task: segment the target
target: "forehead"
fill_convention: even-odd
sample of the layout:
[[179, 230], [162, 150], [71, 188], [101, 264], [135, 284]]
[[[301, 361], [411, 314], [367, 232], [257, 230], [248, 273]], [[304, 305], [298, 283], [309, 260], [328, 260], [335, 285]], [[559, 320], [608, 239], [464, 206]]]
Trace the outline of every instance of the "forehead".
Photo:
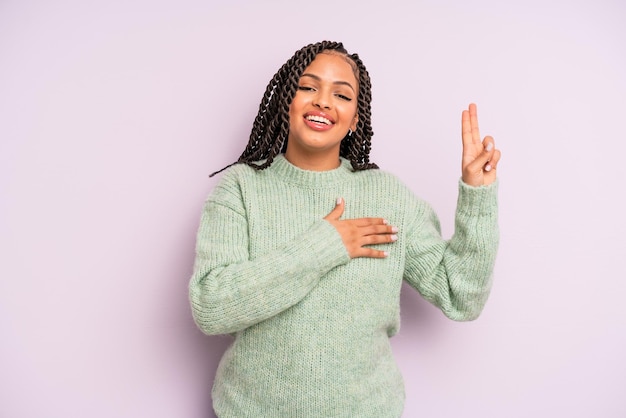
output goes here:
[[318, 54], [315, 58], [304, 71], [303, 74], [309, 73], [332, 82], [339, 81], [343, 81], [348, 82], [356, 88], [358, 84], [354, 69], [346, 56], [333, 52], [323, 52]]

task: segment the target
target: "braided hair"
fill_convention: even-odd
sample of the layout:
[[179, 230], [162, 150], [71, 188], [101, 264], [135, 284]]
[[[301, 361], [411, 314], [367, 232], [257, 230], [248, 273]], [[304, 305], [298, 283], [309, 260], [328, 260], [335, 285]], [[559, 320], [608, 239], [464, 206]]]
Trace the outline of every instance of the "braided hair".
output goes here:
[[357, 54], [349, 54], [340, 42], [323, 41], [308, 45], [297, 51], [276, 73], [267, 86], [256, 116], [247, 146], [237, 161], [210, 175], [211, 177], [231, 166], [240, 163], [246, 164], [258, 170], [264, 169], [270, 166], [278, 154], [286, 150], [289, 128], [289, 108], [297, 90], [299, 80], [302, 74], [319, 53], [336, 53], [343, 56], [352, 67], [358, 82], [358, 117], [356, 131], [345, 136], [340, 145], [340, 156], [349, 160], [354, 170], [362, 170], [379, 168], [376, 164], [368, 162], [373, 133], [371, 125], [371, 84], [368, 72]]

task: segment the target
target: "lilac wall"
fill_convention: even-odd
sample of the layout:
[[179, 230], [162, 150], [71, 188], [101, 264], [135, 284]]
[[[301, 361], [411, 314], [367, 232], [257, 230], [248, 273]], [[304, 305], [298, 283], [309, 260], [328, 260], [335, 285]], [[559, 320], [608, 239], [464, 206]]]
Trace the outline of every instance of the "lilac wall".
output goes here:
[[242, 149], [266, 83], [278, 67], [301, 45], [326, 38], [341, 40], [367, 63], [374, 83], [374, 161], [399, 176], [438, 210], [446, 236], [451, 234], [460, 156], [459, 113], [470, 100], [478, 102], [484, 134], [493, 134], [504, 155], [500, 167], [502, 240], [492, 297], [479, 321], [462, 324], [450, 322], [407, 288], [403, 295], [403, 328], [393, 343], [407, 386], [406, 417], [548, 417], [626, 417], [626, 314], [622, 305], [626, 289], [624, 204], [626, 85], [626, 5], [620, 1], [526, 1], [515, 7], [499, 1], [318, 2], [301, 6], [285, 1], [167, 1], [3, 0], [0, 11], [0, 417], [210, 417], [210, 387], [216, 364], [229, 339], [201, 335], [192, 324], [185, 290], [192, 266], [195, 234], [204, 197], [217, 182], [206, 175], [234, 159]]

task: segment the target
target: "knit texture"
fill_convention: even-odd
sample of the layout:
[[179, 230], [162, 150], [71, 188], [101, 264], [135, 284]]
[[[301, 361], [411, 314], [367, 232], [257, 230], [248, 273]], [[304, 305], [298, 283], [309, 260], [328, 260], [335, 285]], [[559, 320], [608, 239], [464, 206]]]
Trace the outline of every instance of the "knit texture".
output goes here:
[[[498, 242], [497, 211], [497, 184], [473, 188], [460, 182], [454, 235], [448, 242], [441, 237], [439, 223], [432, 209], [392, 175], [379, 170], [352, 171], [349, 161], [342, 159], [340, 168], [322, 172], [305, 171], [292, 165], [281, 154], [267, 170], [257, 171], [243, 164], [230, 167], [206, 201], [197, 238], [197, 255], [189, 289], [193, 316], [200, 329], [207, 334], [233, 334], [234, 340], [220, 361], [213, 388], [213, 406], [219, 418], [306, 417], [401, 417], [404, 401], [404, 383], [392, 356], [389, 339], [398, 331], [400, 292], [403, 278], [452, 320], [473, 320], [479, 315], [487, 299]], [[342, 219], [380, 216], [399, 228], [398, 242], [374, 246], [389, 252], [387, 259], [350, 258], [339, 234], [324, 218], [334, 207], [337, 197], [344, 197], [346, 205]]]

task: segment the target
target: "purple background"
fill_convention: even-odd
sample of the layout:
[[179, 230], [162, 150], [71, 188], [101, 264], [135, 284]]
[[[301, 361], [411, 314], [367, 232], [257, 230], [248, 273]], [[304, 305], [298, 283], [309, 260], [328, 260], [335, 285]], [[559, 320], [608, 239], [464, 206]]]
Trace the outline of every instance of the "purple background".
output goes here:
[[42, 1], [4, 0], [0, 2], [0, 417], [211, 417], [210, 389], [217, 361], [230, 339], [204, 336], [193, 325], [187, 300], [187, 282], [192, 270], [196, 230], [203, 201], [218, 179], [206, 175], [234, 160], [243, 149], [267, 81], [298, 47], [323, 39], [341, 40], [364, 60], [373, 79], [374, 162], [402, 178], [418, 195], [431, 202], [440, 215], [445, 236], [451, 235], [460, 165], [460, 112], [471, 101], [478, 103], [483, 136], [491, 133], [504, 154], [499, 168], [502, 240], [491, 298], [481, 318], [471, 323], [453, 323], [406, 287], [402, 299], [402, 332], [391, 341], [407, 385], [406, 417], [626, 417], [626, 353], [624, 179], [626, 90], [626, 4], [621, 1], [527, 1], [514, 5], [499, 1], [319, 1], [315, 3], [177, 0]]

